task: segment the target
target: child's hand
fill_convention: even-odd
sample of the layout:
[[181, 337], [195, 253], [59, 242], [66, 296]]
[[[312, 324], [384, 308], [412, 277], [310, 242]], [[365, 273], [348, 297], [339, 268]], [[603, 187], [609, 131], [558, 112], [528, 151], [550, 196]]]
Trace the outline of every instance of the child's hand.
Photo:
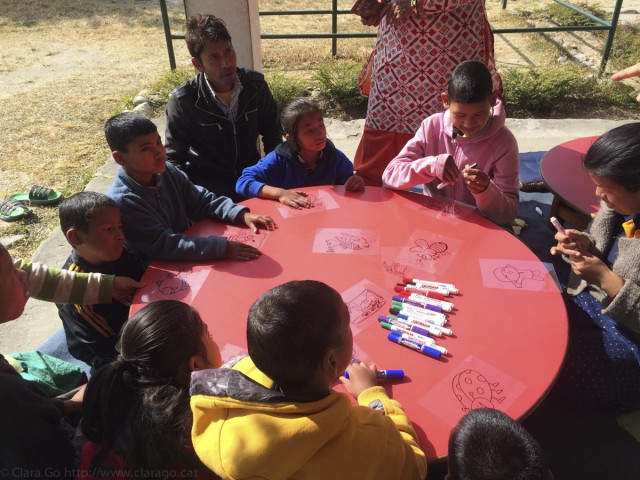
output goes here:
[[261, 252], [253, 246], [247, 245], [243, 243], [235, 241], [228, 241], [226, 249], [226, 258], [232, 260], [236, 260], [245, 261], [254, 259], [260, 256]]
[[460, 173], [454, 161], [453, 157], [450, 155], [446, 158], [445, 162], [442, 175], [442, 182], [446, 182], [452, 184], [456, 182], [461, 174]]
[[550, 249], [550, 253], [553, 255], [562, 254], [569, 256], [571, 258], [578, 258], [588, 253], [590, 245], [590, 240], [588, 236], [582, 232], [572, 229], [567, 229], [564, 234], [559, 232], [554, 237], [558, 244]]
[[358, 363], [352, 363], [346, 368], [349, 375], [348, 379], [343, 376], [340, 376], [340, 380], [347, 390], [356, 398], [365, 390], [377, 385], [377, 369], [375, 364], [368, 365], [363, 362]]
[[274, 230], [277, 226], [275, 222], [271, 217], [264, 215], [251, 214], [248, 210], [244, 210], [241, 214], [241, 221], [251, 229], [253, 233], [258, 233], [258, 225], [261, 225], [269, 231]]
[[464, 169], [462, 173], [464, 179], [467, 185], [469, 191], [474, 194], [478, 194], [484, 192], [488, 187], [490, 183], [490, 178], [483, 170], [475, 168], [471, 168], [467, 165]]
[[136, 290], [145, 286], [145, 284], [134, 280], [128, 277], [116, 276], [112, 288], [112, 295], [113, 299], [122, 304], [130, 307], [130, 305]]
[[296, 209], [303, 208], [313, 208], [313, 203], [307, 196], [305, 192], [302, 192], [290, 190], [283, 190], [281, 194], [278, 197], [279, 202], [289, 206]]
[[346, 181], [344, 185], [346, 190], [354, 192], [363, 190], [365, 186], [365, 183], [363, 178], [356, 174], [355, 174]]

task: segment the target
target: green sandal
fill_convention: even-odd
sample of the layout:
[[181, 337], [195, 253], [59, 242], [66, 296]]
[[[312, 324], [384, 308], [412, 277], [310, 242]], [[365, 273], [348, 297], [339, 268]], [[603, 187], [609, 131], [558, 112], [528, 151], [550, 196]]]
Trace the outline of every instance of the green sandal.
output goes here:
[[7, 198], [19, 202], [32, 205], [47, 205], [55, 203], [61, 199], [62, 195], [61, 193], [50, 188], [36, 185], [33, 185], [30, 192], [24, 192], [11, 195]]
[[31, 213], [31, 209], [30, 209], [21, 203], [12, 199], [4, 199], [0, 204], [0, 220], [7, 222], [11, 222], [19, 220], [25, 217]]

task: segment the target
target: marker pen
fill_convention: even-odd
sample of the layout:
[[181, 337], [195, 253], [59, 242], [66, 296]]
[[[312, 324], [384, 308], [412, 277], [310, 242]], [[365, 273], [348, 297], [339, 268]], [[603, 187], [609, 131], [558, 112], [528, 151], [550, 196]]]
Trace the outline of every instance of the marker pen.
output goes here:
[[424, 329], [428, 331], [430, 336], [441, 337], [443, 332], [441, 330], [438, 326], [424, 322], [415, 322], [397, 318], [398, 317], [388, 316], [386, 322], [392, 325], [400, 325], [407, 324], [417, 326]]
[[397, 330], [394, 330], [395, 327], [391, 329], [393, 333], [397, 333], [402, 339], [411, 340], [424, 345], [432, 348], [439, 351], [441, 354], [446, 355], [448, 354], [448, 350], [444, 347], [437, 344], [433, 338], [425, 338], [419, 335], [416, 335], [411, 333], [401, 332]]
[[452, 335], [452, 330], [438, 323], [434, 323], [428, 319], [418, 317], [401, 313], [399, 313], [397, 318], [400, 321], [408, 322], [424, 328], [433, 328], [442, 334]]
[[411, 337], [415, 340], [427, 344], [435, 343], [434, 339], [429, 337], [429, 332], [425, 329], [406, 323], [403, 326], [402, 322], [396, 322], [393, 324], [386, 322], [380, 322], [379, 325], [383, 328], [400, 333], [405, 333]]
[[450, 292], [454, 294], [458, 294], [459, 292], [455, 285], [446, 283], [430, 281], [418, 279], [413, 279], [404, 277], [402, 282], [415, 284], [419, 288], [425, 288], [429, 286], [444, 288]]
[[393, 331], [386, 337], [391, 341], [434, 358], [439, 359], [442, 355], [440, 351], [429, 346], [408, 339], [404, 339], [397, 335]]
[[444, 300], [437, 299], [417, 293], [404, 294], [401, 293], [400, 296], [404, 296], [410, 300], [414, 300], [417, 302], [423, 302], [427, 304], [435, 305], [441, 307], [444, 312], [450, 312], [453, 308], [453, 303], [448, 301]]
[[439, 313], [443, 311], [442, 307], [425, 301], [421, 301], [413, 299], [411, 299], [401, 296], [394, 295], [391, 299], [396, 302], [418, 306], [422, 308], [431, 310]]
[[422, 289], [414, 287], [410, 287], [399, 284], [394, 287], [394, 291], [401, 294], [412, 294], [410, 293], [420, 294], [431, 298], [440, 300], [444, 300], [447, 295], [446, 293], [443, 293], [433, 290]]
[[566, 235], [566, 231], [557, 219], [556, 217], [551, 217], [550, 220], [550, 222], [555, 228], [559, 233], [564, 234]]
[[448, 289], [441, 286], [427, 285], [421, 285], [419, 286], [411, 282], [401, 283], [397, 284], [398, 285], [410, 288], [414, 288], [422, 290], [438, 292], [446, 296], [449, 296], [451, 292]]
[[[457, 178], [455, 181], [444, 181], [439, 184], [435, 187], [439, 190], [444, 188], [449, 185], [453, 184], [457, 182]], [[477, 167], [477, 163], [475, 162], [467, 166], [470, 168], [475, 168]], [[466, 166], [462, 168], [461, 173], [465, 170]]]
[[[376, 377], [379, 379], [404, 379], [404, 370], [397, 370], [391, 369], [389, 370], [378, 370], [376, 373]], [[345, 378], [349, 379], [349, 374], [345, 371], [343, 375]]]
[[[403, 313], [426, 319], [434, 319], [436, 324], [443, 325], [445, 324], [447, 319], [445, 314], [441, 312], [436, 312], [413, 305], [405, 303], [396, 303], [392, 302], [392, 307], [390, 311], [392, 314]], [[398, 310], [396, 311], [391, 311], [392, 310]]]

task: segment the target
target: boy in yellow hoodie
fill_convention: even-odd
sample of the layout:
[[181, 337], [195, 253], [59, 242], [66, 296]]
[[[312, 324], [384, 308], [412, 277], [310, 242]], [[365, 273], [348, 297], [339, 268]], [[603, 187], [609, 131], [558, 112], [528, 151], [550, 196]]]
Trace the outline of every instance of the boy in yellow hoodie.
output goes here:
[[[249, 312], [247, 335], [249, 356], [220, 369], [193, 372], [191, 387], [193, 419], [192, 440], [197, 454], [206, 465], [223, 478], [300, 479], [346, 478], [351, 479], [425, 479], [426, 461], [410, 422], [399, 403], [389, 398], [383, 388], [377, 385], [375, 365], [351, 364], [353, 341], [348, 310], [337, 291], [321, 282], [308, 280], [289, 282], [269, 290], [254, 303]], [[353, 405], [347, 395], [333, 391], [330, 386], [339, 378], [360, 405]], [[345, 370], [350, 374], [348, 379], [342, 376]]]

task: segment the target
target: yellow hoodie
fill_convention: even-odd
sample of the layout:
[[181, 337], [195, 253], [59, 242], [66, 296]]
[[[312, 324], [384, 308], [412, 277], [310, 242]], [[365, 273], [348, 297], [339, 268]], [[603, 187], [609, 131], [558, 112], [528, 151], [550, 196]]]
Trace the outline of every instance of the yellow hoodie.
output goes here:
[[384, 388], [378, 386], [365, 390], [358, 398], [359, 406], [354, 406], [345, 394], [332, 391], [322, 398], [294, 398], [271, 388], [274, 384], [255, 367], [249, 357], [244, 357], [231, 368], [193, 372], [191, 386], [193, 421], [192, 438], [194, 448], [204, 464], [225, 479], [385, 479], [424, 479], [426, 475], [426, 459], [417, 442], [417, 437], [405, 413], [398, 402], [389, 399]]

